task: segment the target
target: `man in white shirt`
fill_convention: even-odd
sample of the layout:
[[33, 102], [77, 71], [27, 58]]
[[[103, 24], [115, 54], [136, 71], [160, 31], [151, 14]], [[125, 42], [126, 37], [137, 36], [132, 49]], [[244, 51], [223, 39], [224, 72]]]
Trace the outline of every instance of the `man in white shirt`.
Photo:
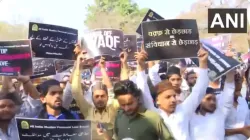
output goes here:
[[[240, 74], [237, 74], [236, 78], [235, 76], [235, 83], [234, 102], [234, 107], [230, 110], [229, 114], [226, 119], [226, 127], [225, 125], [226, 131], [226, 136], [225, 140], [246, 140], [247, 138], [241, 133], [233, 134], [235, 133], [229, 133], [231, 132], [235, 129], [239, 128], [243, 128], [247, 125], [249, 125], [249, 112], [248, 105], [245, 99], [241, 96], [241, 92], [243, 80], [243, 77], [240, 76]], [[232, 130], [227, 130], [227, 129], [231, 129]]]
[[234, 72], [229, 72], [227, 75], [225, 84], [224, 89], [219, 96], [216, 97], [215, 90], [210, 87], [207, 88], [206, 95], [202, 100], [201, 103], [191, 118], [190, 123], [190, 136], [192, 140], [224, 140], [225, 134], [224, 125], [225, 127], [225, 119], [229, 112], [232, 108], [233, 104], [233, 97], [235, 88], [234, 81]]
[[[203, 97], [204, 97], [206, 90], [207, 89], [203, 87], [207, 87], [209, 82], [207, 66], [208, 52], [201, 48], [198, 53], [200, 67], [199, 74], [196, 85], [194, 87], [192, 92], [181, 104], [177, 105], [176, 93], [177, 95], [175, 88], [170, 84], [169, 86], [169, 82], [163, 81], [156, 86], [157, 95], [157, 104], [159, 107], [159, 109], [155, 108], [153, 102], [149, 102], [153, 100], [150, 94], [148, 86], [145, 79], [145, 73], [138, 73], [137, 78], [137, 80], [141, 82], [139, 83], [138, 81], [138, 86], [142, 91], [143, 95], [143, 99], [145, 107], [158, 112], [164, 120], [165, 123], [168, 127], [174, 136], [175, 140], [190, 140], [189, 133], [189, 122], [190, 118], [195, 111]], [[167, 84], [164, 86], [165, 82]]]

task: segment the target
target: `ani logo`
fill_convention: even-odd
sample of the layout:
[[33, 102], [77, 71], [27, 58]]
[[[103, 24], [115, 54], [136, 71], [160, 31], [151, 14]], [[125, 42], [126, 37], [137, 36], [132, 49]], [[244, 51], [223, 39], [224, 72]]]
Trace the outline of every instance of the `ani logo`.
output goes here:
[[38, 31], [38, 25], [37, 24], [33, 24], [32, 27], [32, 31]]
[[22, 121], [21, 124], [21, 128], [24, 129], [29, 129], [29, 123], [26, 121]]

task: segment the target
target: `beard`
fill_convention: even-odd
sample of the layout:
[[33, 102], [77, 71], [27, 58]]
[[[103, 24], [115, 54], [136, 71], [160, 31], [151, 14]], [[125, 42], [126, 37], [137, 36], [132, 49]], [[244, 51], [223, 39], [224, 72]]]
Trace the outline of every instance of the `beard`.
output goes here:
[[15, 116], [15, 114], [9, 114], [8, 116], [4, 115], [0, 117], [0, 122], [10, 122]]
[[105, 103], [101, 101], [102, 102], [94, 102], [94, 104], [96, 108], [101, 110], [106, 108], [106, 104]]
[[204, 111], [210, 113], [214, 113], [214, 112], [216, 109], [216, 107], [215, 107], [212, 109], [203, 108]]
[[61, 110], [62, 106], [60, 105], [61, 106], [56, 106], [49, 103], [46, 104], [51, 108], [55, 110]]

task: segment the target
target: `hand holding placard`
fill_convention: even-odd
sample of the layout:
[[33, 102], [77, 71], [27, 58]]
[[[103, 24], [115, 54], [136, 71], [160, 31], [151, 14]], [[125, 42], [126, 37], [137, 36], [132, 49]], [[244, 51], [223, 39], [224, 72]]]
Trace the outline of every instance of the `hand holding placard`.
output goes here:
[[208, 67], [207, 63], [208, 65], [208, 53], [202, 46], [198, 52], [199, 62], [200, 67], [199, 65], [199, 67], [205, 69], [209, 68]]
[[119, 56], [120, 58], [120, 60], [122, 63], [126, 63], [128, 58], [128, 54], [125, 50], [124, 52], [121, 52]]
[[145, 62], [148, 57], [148, 55], [142, 48], [141, 52], [136, 52], [135, 54], [135, 58], [137, 62], [137, 67], [138, 71], [144, 71], [145, 69]]
[[105, 63], [106, 65], [105, 58], [106, 57], [101, 57], [101, 59], [99, 61], [99, 65], [101, 69], [105, 69], [106, 68]]

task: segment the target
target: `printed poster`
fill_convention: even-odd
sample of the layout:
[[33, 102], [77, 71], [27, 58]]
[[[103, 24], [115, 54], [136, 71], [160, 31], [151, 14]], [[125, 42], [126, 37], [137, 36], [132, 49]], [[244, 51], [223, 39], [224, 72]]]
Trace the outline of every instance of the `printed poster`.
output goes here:
[[34, 58], [32, 59], [33, 63], [33, 69], [34, 73], [31, 77], [31, 79], [42, 77], [53, 75], [57, 74], [56, 73], [55, 65], [54, 63], [54, 59], [50, 58]]
[[70, 28], [60, 26], [45, 24], [30, 22], [29, 25], [29, 34], [28, 36], [31, 41], [32, 47], [32, 49], [35, 55], [35, 57], [49, 58], [66, 59], [72, 60], [72, 59], [74, 55], [73, 51], [78, 40], [78, 30]]
[[[202, 42], [204, 48], [209, 52], [208, 63], [208, 67], [209, 71], [208, 75], [210, 80], [213, 81], [215, 81], [220, 78], [224, 75], [228, 73], [231, 70], [235, 68], [240, 65], [240, 62], [232, 58], [228, 57], [223, 54], [218, 50], [214, 47], [209, 44]], [[199, 62], [197, 58], [191, 60], [194, 62], [197, 66], [199, 66]]]
[[16, 118], [16, 121], [19, 134], [19, 139], [22, 140], [60, 140], [58, 139], [65, 140], [91, 140], [91, 122], [86, 120], [56, 120], [38, 119], [20, 118]]
[[128, 54], [128, 59], [129, 61], [133, 60], [132, 61], [136, 59], [134, 58], [135, 52], [137, 52], [137, 39], [136, 35], [124, 35], [124, 52], [125, 50]]
[[123, 33], [121, 30], [111, 29], [97, 29], [86, 33], [85, 33], [81, 43], [82, 43], [83, 49], [87, 51], [89, 56], [96, 59], [97, 60], [101, 58], [101, 56], [105, 57], [106, 61], [117, 61], [121, 60], [119, 58], [120, 53], [123, 51], [124, 45], [124, 41], [123, 37], [124, 37]]
[[190, 19], [176, 19], [172, 20], [160, 20], [156, 21], [144, 22], [142, 23], [143, 37], [144, 48], [148, 54], [148, 61], [157, 60], [177, 59], [184, 58], [193, 58], [197, 57], [197, 53], [200, 47], [198, 30], [196, 20]]
[[19, 71], [21, 75], [32, 75], [33, 73], [32, 64], [32, 60], [31, 45], [30, 40], [19, 40], [15, 41], [0, 41], [0, 75], [7, 76], [17, 76], [17, 74]]
[[56, 60], [54, 60], [55, 65], [56, 69], [57, 74], [58, 73], [61, 73], [65, 71], [71, 67], [75, 66], [74, 65], [74, 62], [76, 61], [72, 60], [58, 59]]
[[230, 43], [231, 39], [231, 34], [222, 34], [224, 35], [219, 35], [217, 36], [204, 39], [201, 39], [216, 48], [220, 51], [222, 52], [227, 49]]
[[[165, 19], [164, 18], [155, 12], [153, 10], [149, 9], [142, 21], [142, 22], [147, 21], [161, 20]], [[142, 35], [141, 26], [141, 24], [140, 24], [136, 31], [138, 34]]]

